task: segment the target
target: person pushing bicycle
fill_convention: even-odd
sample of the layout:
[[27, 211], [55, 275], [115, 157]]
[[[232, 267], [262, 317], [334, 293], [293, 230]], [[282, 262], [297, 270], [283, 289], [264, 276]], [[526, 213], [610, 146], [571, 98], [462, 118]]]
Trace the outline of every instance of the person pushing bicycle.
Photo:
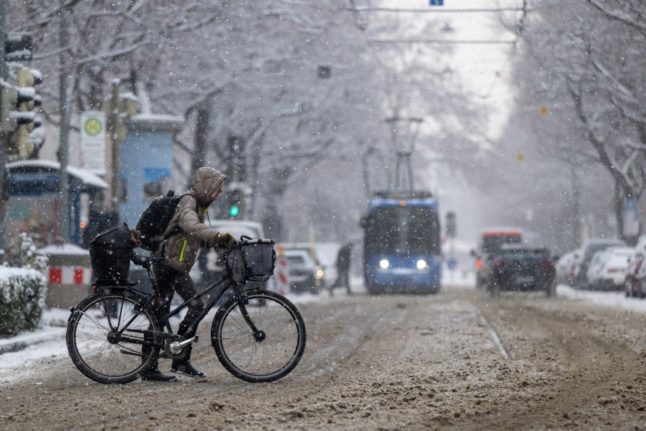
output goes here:
[[[171, 220], [164, 232], [165, 239], [153, 255], [164, 259], [153, 264], [153, 273], [156, 281], [157, 299], [155, 306], [156, 312], [160, 317], [168, 313], [174, 292], [178, 293], [185, 301], [197, 294], [189, 273], [197, 259], [200, 247], [213, 247], [224, 250], [231, 248], [237, 242], [230, 233], [220, 233], [208, 227], [203, 220], [208, 208], [224, 191], [225, 175], [216, 169], [209, 167], [200, 167], [195, 173], [190, 190], [182, 196]], [[197, 327], [187, 334], [191, 322], [201, 315], [204, 306], [200, 298], [191, 301], [186, 315], [179, 326], [178, 335], [190, 337], [195, 335]], [[205, 374], [194, 368], [190, 361], [192, 348], [190, 344], [184, 348], [184, 356], [180, 359], [173, 359], [171, 372], [200, 377]], [[156, 348], [149, 366], [141, 375], [144, 380], [170, 381], [176, 377], [165, 374], [158, 369], [159, 348]]]

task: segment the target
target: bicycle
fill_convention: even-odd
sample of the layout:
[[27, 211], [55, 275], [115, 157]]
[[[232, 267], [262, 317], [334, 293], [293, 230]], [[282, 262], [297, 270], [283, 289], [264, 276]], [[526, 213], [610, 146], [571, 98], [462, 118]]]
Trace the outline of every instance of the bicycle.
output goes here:
[[[273, 241], [259, 240], [253, 241], [243, 236], [225, 256], [227, 271], [225, 276], [163, 316], [156, 316], [153, 306], [156, 295], [136, 289], [136, 283], [108, 285], [93, 284], [94, 293], [72, 308], [67, 326], [66, 339], [69, 354], [75, 366], [88, 378], [103, 384], [126, 383], [136, 380], [148, 366], [157, 347], [163, 351], [162, 357], [173, 359], [181, 358], [186, 347], [196, 341], [198, 337], [183, 337], [173, 333], [169, 319], [182, 311], [192, 301], [214, 292], [203, 312], [189, 327], [187, 333], [191, 333], [226, 292], [232, 295], [219, 306], [211, 325], [211, 341], [217, 357], [225, 369], [237, 378], [254, 383], [275, 381], [287, 375], [297, 366], [304, 352], [306, 341], [306, 330], [302, 316], [294, 304], [280, 294], [258, 288], [245, 289], [245, 282], [269, 278], [273, 272], [275, 257]], [[134, 255], [130, 258], [136, 264], [145, 268], [153, 285], [163, 280], [155, 280], [150, 271], [151, 265], [162, 259]]]

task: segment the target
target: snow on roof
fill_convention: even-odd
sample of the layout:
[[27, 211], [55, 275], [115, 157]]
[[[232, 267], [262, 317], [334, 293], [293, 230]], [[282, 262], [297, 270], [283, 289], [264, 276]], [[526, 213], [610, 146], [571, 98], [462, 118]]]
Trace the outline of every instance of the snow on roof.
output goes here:
[[486, 227], [481, 229], [480, 232], [481, 236], [488, 235], [501, 235], [507, 234], [518, 235], [522, 235], [523, 231], [521, 228], [505, 226], [495, 226], [493, 227]]
[[612, 255], [621, 256], [631, 256], [634, 254], [635, 250], [634, 248], [628, 247], [622, 247], [618, 246], [620, 247], [611, 247], [606, 250]]
[[176, 122], [183, 123], [184, 119], [180, 116], [159, 114], [139, 114], [132, 117], [132, 121], [142, 121], [151, 122], [155, 121], [164, 122]]
[[180, 130], [184, 123], [183, 117], [172, 115], [155, 114], [147, 113], [143, 113], [134, 116], [130, 119], [126, 119], [126, 123], [129, 129], [134, 132], [141, 131], [146, 131], [161, 132], [165, 131], [174, 132]]
[[39, 249], [40, 252], [49, 255], [88, 255], [88, 250], [82, 248], [74, 244], [63, 244], [61, 245], [50, 245]]
[[624, 242], [619, 239], [615, 238], [594, 238], [586, 240], [584, 246], [586, 245], [597, 244], [623, 244]]
[[[84, 184], [94, 186], [99, 188], [106, 189], [110, 186], [105, 181], [96, 175], [84, 169], [68, 165], [67, 170], [68, 174], [81, 180]], [[58, 170], [60, 169], [60, 163], [48, 160], [24, 160], [22, 161], [12, 162], [5, 165], [8, 169], [32, 166], [35, 167], [40, 167]]]

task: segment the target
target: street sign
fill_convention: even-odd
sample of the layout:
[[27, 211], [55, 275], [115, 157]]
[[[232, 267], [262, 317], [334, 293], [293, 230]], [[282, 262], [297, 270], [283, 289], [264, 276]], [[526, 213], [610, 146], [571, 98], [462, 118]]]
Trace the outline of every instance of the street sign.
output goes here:
[[444, 0], [429, 0], [429, 5], [432, 6], [443, 6], [444, 4]]
[[458, 261], [454, 258], [450, 258], [447, 262], [447, 264], [448, 270], [453, 271], [457, 269], [458, 265]]
[[106, 121], [104, 112], [100, 111], [86, 111], [81, 114], [81, 167], [90, 171], [98, 175], [105, 175], [106, 171], [106, 158], [105, 127]]

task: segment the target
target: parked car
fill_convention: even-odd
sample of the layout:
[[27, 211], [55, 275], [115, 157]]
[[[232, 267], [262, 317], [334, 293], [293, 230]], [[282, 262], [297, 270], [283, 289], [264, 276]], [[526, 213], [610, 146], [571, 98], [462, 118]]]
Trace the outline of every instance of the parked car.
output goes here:
[[303, 293], [307, 292], [315, 294], [319, 294], [324, 284], [323, 270], [317, 264], [307, 250], [298, 248], [290, 249], [286, 248], [285, 253], [287, 261], [287, 268], [290, 291], [297, 293]]
[[567, 282], [570, 286], [574, 286], [581, 268], [581, 264], [583, 259], [583, 248], [578, 249], [574, 250], [571, 261], [569, 266], [567, 278]]
[[577, 249], [564, 254], [558, 259], [555, 265], [556, 276], [556, 280], [557, 284], [566, 284], [570, 285], [573, 284], [572, 271], [577, 252]]
[[315, 245], [316, 257], [324, 275], [324, 284], [327, 289], [331, 288], [337, 277], [337, 270], [336, 265], [338, 252], [341, 246], [341, 244], [333, 242], [326, 242], [324, 243], [316, 243]]
[[487, 288], [494, 297], [502, 290], [523, 291], [544, 291], [547, 296], [553, 296], [555, 292], [555, 271], [554, 262], [551, 258], [549, 250], [545, 248], [534, 248], [522, 246], [503, 246], [500, 251], [495, 254], [491, 260], [487, 284]]
[[637, 250], [631, 258], [626, 273], [625, 292], [627, 297], [637, 297], [641, 298], [646, 297], [646, 266], [644, 262], [646, 255], [643, 251]]
[[634, 249], [629, 247], [610, 247], [596, 253], [593, 257], [588, 269], [587, 276], [587, 286], [592, 289], [611, 290], [622, 290], [626, 279], [626, 273], [629, 263], [629, 259], [634, 255]]
[[616, 239], [595, 239], [586, 241], [581, 249], [581, 254], [582, 254], [580, 262], [579, 262], [574, 286], [580, 288], [584, 288], [588, 286], [588, 281], [587, 277], [590, 264], [595, 254], [610, 247], [625, 246], [623, 241]]

